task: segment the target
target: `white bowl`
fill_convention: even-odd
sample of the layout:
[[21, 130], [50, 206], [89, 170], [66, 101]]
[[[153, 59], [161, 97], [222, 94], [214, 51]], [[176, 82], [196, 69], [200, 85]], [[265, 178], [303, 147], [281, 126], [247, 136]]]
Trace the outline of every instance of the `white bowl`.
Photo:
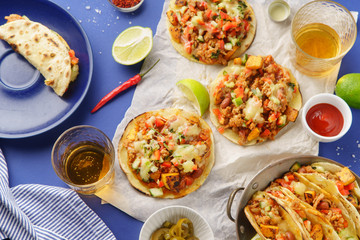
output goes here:
[[194, 235], [202, 240], [213, 240], [214, 236], [212, 230], [210, 226], [202, 216], [194, 210], [188, 207], [175, 205], [177, 206], [171, 206], [163, 208], [159, 210], [154, 213], [147, 219], [142, 227], [141, 232], [140, 230], [139, 240], [149, 240], [153, 232], [162, 226], [165, 221], [169, 221], [175, 224], [179, 219], [185, 217], [189, 219], [193, 223], [194, 229]]
[[119, 7], [114, 4], [113, 4], [112, 0], [108, 0], [108, 1], [111, 5], [117, 9], [122, 12], [132, 12], [136, 10], [143, 4], [144, 0], [142, 0], [136, 5], [132, 7], [128, 8], [123, 8]]
[[273, 0], [268, 7], [268, 14], [272, 21], [273, 20], [275, 22], [282, 22], [288, 19], [291, 10], [289, 5], [286, 1], [282, 0]]
[[[316, 140], [322, 142], [332, 142], [337, 140], [344, 136], [349, 129], [352, 123], [352, 113], [350, 108], [345, 101], [341, 98], [335, 95], [327, 93], [321, 93], [310, 98], [305, 104], [302, 110], [302, 114], [301, 118], [302, 124], [308, 134]], [[309, 126], [306, 120], [306, 116], [310, 108], [317, 104], [321, 103], [327, 103], [336, 107], [341, 113], [343, 117], [344, 121], [343, 127], [338, 135], [329, 137], [320, 135], [313, 131]]]

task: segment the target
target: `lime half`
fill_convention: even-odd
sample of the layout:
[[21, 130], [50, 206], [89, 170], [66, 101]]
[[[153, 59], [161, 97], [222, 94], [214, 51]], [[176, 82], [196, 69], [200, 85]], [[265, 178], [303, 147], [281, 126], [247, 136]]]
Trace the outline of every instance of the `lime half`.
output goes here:
[[179, 87], [179, 88], [190, 101], [196, 106], [199, 111], [201, 116], [206, 112], [209, 106], [210, 101], [209, 96], [209, 94], [206, 88], [199, 82], [195, 80], [191, 79], [185, 79], [178, 81], [176, 85]]
[[341, 77], [338, 81], [336, 85], [335, 91], [336, 95], [340, 97], [351, 107], [356, 108], [360, 108], [360, 73], [350, 73], [352, 74], [347, 74]]
[[132, 65], [137, 63], [144, 59], [150, 52], [152, 48], [153, 44], [153, 40], [152, 31], [150, 28], [146, 28], [138, 26], [134, 26], [126, 29], [121, 33], [118, 36], [115, 40], [112, 47], [112, 55], [115, 61], [121, 64], [126, 65]]

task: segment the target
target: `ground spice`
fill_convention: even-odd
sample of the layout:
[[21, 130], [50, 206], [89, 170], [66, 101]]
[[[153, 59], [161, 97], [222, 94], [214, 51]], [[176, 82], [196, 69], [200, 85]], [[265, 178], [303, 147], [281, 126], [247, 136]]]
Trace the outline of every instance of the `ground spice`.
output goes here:
[[134, 6], [138, 4], [141, 0], [112, 0], [113, 4], [121, 8], [129, 8]]

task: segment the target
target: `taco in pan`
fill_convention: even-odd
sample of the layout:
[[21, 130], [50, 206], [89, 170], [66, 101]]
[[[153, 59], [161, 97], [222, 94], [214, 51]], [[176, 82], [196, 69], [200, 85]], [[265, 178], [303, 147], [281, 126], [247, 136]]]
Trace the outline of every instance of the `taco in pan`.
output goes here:
[[145, 194], [160, 198], [180, 198], [196, 190], [203, 184], [210, 172], [214, 164], [214, 143], [211, 129], [206, 122], [197, 115], [178, 109], [170, 108], [143, 113], [132, 120], [127, 126], [119, 142], [118, 155], [120, 165], [132, 186]]
[[75, 80], [79, 72], [78, 62], [78, 58], [76, 58], [74, 50], [72, 50], [61, 36], [40, 23], [31, 21], [27, 17], [14, 14], [11, 15], [4, 18], [7, 19], [7, 23], [0, 26], [0, 38], [8, 42], [14, 50], [20, 54], [31, 63], [34, 67], [38, 69], [45, 79], [45, 84], [51, 87], [58, 96], [63, 96], [71, 81]]
[[238, 0], [234, 1], [224, 0], [171, 0], [169, 4], [169, 8], [167, 12], [167, 26], [169, 31], [172, 44], [179, 53], [190, 60], [205, 64], [219, 64], [226, 65], [228, 61], [242, 55], [249, 47], [253, 41], [256, 31], [256, 18], [253, 10], [246, 0]]
[[242, 145], [251, 145], [268, 140], [273, 140], [280, 130], [284, 128], [289, 122], [294, 122], [302, 105], [302, 100], [298, 84], [296, 80], [289, 70], [276, 63], [271, 55], [267, 56], [250, 56], [245, 63], [238, 57], [233, 61], [219, 73], [216, 79], [209, 85], [210, 99], [210, 117], [212, 122], [221, 134], [233, 142]]
[[288, 211], [290, 215], [295, 222], [298, 226], [302, 234], [304, 240], [340, 240], [340, 238], [337, 234], [333, 228], [319, 212], [313, 209], [302, 204], [301, 200], [295, 198], [288, 194], [284, 194], [284, 188], [275, 186], [268, 189], [266, 191], [269, 195]]
[[252, 197], [245, 208], [244, 211], [249, 221], [260, 236], [264, 239], [279, 239], [288, 240], [292, 239], [301, 240], [302, 238], [300, 229], [293, 220], [288, 212], [283, 209], [278, 203], [265, 192], [261, 191], [257, 191]]
[[349, 213], [356, 226], [358, 236], [360, 237], [360, 190], [359, 185], [354, 174], [350, 170], [349, 168], [326, 162], [319, 162], [311, 164], [310, 166], [303, 166], [298, 169], [298, 173], [310, 181], [314, 183], [340, 200]]
[[332, 227], [335, 231], [340, 239], [344, 240], [353, 239], [358, 239], [357, 236], [355, 224], [344, 206], [339, 199], [308, 180], [297, 172], [290, 172], [285, 174], [282, 178], [277, 179], [271, 183], [270, 190], [279, 189], [284, 194], [288, 196], [291, 200], [290, 202], [300, 200], [300, 204], [304, 206], [307, 209], [311, 209], [311, 211], [324, 219], [328, 226]]

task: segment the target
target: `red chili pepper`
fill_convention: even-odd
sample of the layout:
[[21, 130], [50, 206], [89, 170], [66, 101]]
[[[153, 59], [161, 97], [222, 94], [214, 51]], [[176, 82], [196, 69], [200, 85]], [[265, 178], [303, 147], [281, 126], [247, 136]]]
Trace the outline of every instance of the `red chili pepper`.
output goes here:
[[136, 74], [136, 75], [125, 82], [116, 88], [114, 89], [102, 98], [96, 106], [92, 109], [91, 113], [93, 113], [97, 111], [98, 110], [109, 101], [112, 99], [121, 92], [138, 83], [139, 83], [143, 76], [149, 72], [160, 60], [160, 59], [152, 65], [146, 72], [140, 74]]

